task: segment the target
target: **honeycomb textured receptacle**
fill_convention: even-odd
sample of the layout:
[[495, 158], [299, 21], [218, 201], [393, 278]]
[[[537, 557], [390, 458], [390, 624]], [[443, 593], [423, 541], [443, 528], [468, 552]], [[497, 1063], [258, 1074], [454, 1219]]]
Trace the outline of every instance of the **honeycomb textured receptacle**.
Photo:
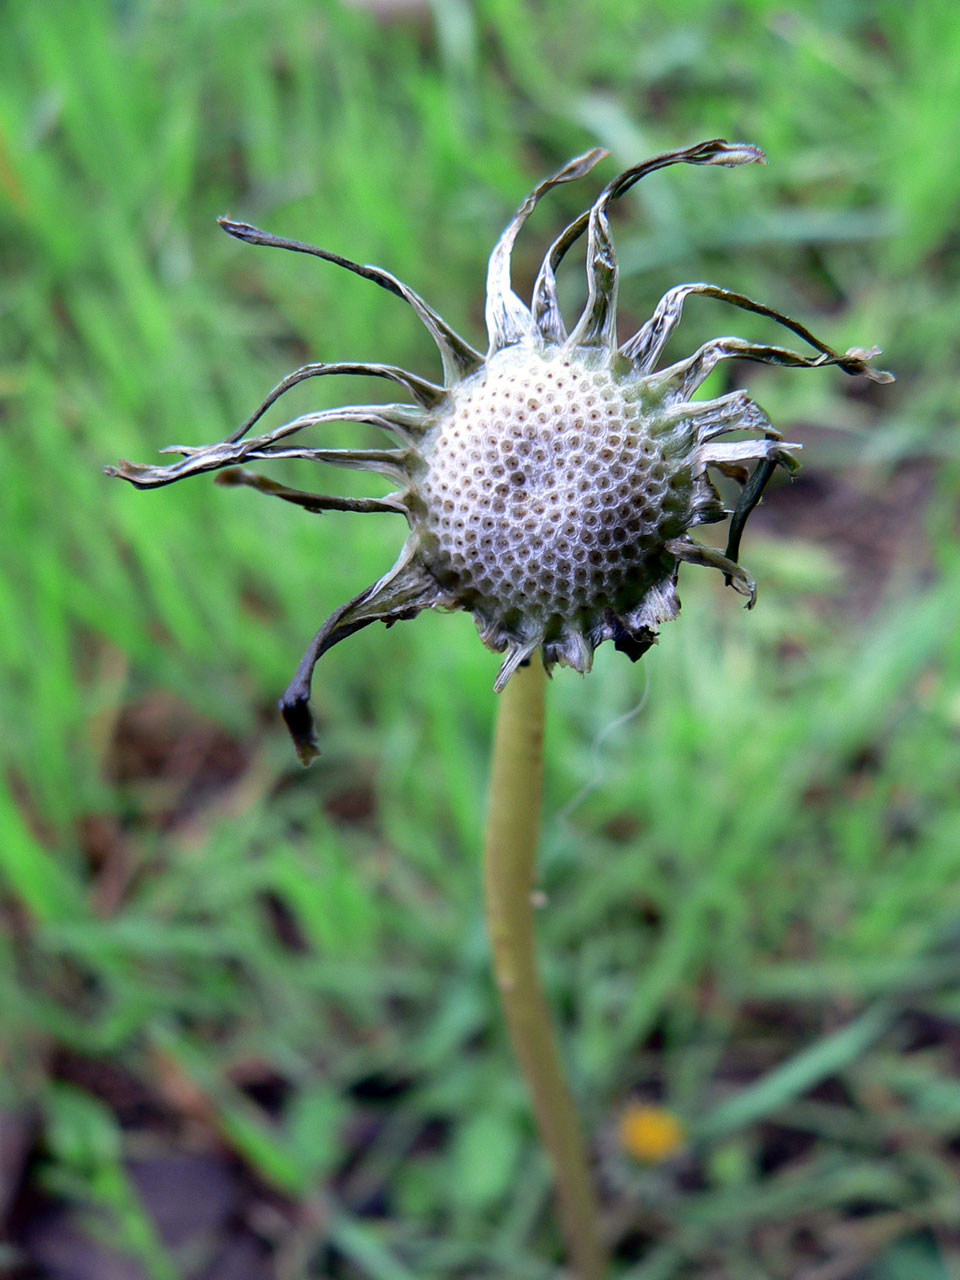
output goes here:
[[421, 487], [425, 532], [423, 556], [440, 583], [459, 596], [474, 595], [473, 611], [504, 628], [521, 618], [530, 632], [554, 639], [574, 625], [589, 630], [607, 609], [630, 609], [643, 598], [652, 576], [661, 577], [662, 543], [684, 531], [690, 514], [690, 468], [668, 457], [656, 416], [644, 412], [635, 388], [619, 383], [610, 369], [559, 351], [551, 356], [528, 349], [506, 348], [457, 389], [448, 412], [423, 446], [427, 470]]

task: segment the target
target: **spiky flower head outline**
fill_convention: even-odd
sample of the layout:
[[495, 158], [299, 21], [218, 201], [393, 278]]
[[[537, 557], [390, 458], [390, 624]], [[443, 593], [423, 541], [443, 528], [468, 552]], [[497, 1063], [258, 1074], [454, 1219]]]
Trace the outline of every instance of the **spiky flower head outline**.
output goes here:
[[[663, 295], [649, 320], [621, 346], [617, 340], [618, 269], [607, 209], [643, 176], [673, 164], [736, 166], [766, 161], [759, 147], [716, 139], [659, 155], [616, 176], [552, 244], [538, 273], [529, 307], [511, 288], [510, 262], [516, 236], [545, 192], [586, 175], [608, 153], [596, 148], [570, 161], [528, 195], [490, 254], [486, 293], [487, 356], [475, 351], [413, 290], [383, 270], [222, 217], [222, 229], [242, 241], [314, 255], [361, 275], [407, 301], [440, 349], [442, 386], [388, 364], [308, 363], [283, 379], [244, 423], [220, 444], [170, 447], [182, 460], [166, 467], [121, 462], [107, 471], [141, 488], [153, 488], [213, 470], [225, 484], [245, 484], [313, 511], [389, 511], [405, 515], [410, 531], [392, 570], [331, 615], [316, 634], [279, 706], [304, 764], [318, 753], [309, 702], [313, 668], [329, 648], [376, 620], [391, 625], [428, 607], [470, 611], [485, 645], [506, 655], [495, 682], [497, 691], [539, 648], [547, 670], [557, 663], [587, 672], [596, 646], [608, 639], [635, 661], [655, 642], [660, 624], [678, 614], [677, 577], [681, 562], [717, 568], [752, 608], [757, 588], [737, 561], [744, 524], [777, 466], [793, 473], [798, 462], [762, 409], [741, 390], [710, 401], [690, 397], [720, 362], [735, 358], [794, 368], [836, 367], [886, 383], [892, 376], [868, 366], [877, 349], [836, 352], [803, 325], [743, 295], [706, 283], [681, 284]], [[816, 355], [724, 336], [707, 343], [690, 357], [658, 370], [657, 364], [689, 296], [711, 297], [772, 319], [805, 341]], [[349, 406], [303, 415], [263, 434], [249, 434], [263, 415], [285, 392], [306, 379], [335, 374], [378, 376], [399, 385], [414, 403]], [[294, 458], [376, 472], [397, 486], [387, 498], [350, 499], [304, 492], [241, 468], [252, 462]], [[391, 449], [310, 449], [290, 440], [307, 428], [335, 421], [374, 424], [397, 438]], [[585, 230], [588, 296], [582, 314], [568, 334], [558, 305], [555, 270]], [[690, 529], [731, 516], [726, 553], [692, 540]], [[736, 507], [728, 512], [708, 474], [714, 468], [743, 486]], [[749, 438], [725, 440], [734, 431]]]

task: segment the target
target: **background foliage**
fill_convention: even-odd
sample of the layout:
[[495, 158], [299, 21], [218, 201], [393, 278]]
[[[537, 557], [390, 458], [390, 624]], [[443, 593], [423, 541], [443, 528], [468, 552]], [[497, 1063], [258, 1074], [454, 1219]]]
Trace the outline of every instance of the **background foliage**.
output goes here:
[[[823, 373], [736, 369], [714, 393], [745, 381], [789, 437], [807, 444], [801, 478], [767, 498], [744, 548], [762, 591], [752, 616], [700, 574], [685, 573], [683, 615], [639, 668], [603, 649], [588, 681], [562, 671], [551, 685], [542, 958], [598, 1162], [620, 1275], [635, 1280], [681, 1277], [937, 1280], [960, 1271], [957, 1183], [960, 1154], [960, 683], [957, 418], [960, 17], [952, 4], [836, 3], [441, 0], [388, 14], [300, 0], [79, 0], [67, 5], [8, 0], [0, 13], [0, 469], [3, 774], [0, 780], [0, 1221], [8, 1229], [0, 1264], [59, 1277], [546, 1277], [557, 1273], [546, 1178], [494, 1004], [480, 914], [478, 857], [496, 664], [462, 615], [367, 632], [323, 661], [315, 690], [325, 756], [309, 773], [298, 767], [272, 706], [321, 617], [387, 568], [403, 533], [387, 517], [313, 517], [203, 482], [141, 496], [102, 477], [117, 455], [149, 460], [162, 444], [220, 439], [285, 371], [306, 359], [376, 359], [437, 375], [430, 342], [396, 300], [331, 267], [256, 252], [219, 235], [213, 219], [223, 211], [385, 266], [417, 288], [460, 330], [479, 340], [485, 254], [531, 181], [594, 142], [613, 151], [608, 168], [716, 134], [762, 144], [768, 169], [662, 173], [624, 200], [615, 220], [628, 324], [678, 280], [713, 279], [798, 315], [836, 346], [881, 344], [899, 384], [878, 391]], [[631, 1097], [667, 1106], [687, 1136], [671, 1158], [645, 1166], [620, 1147], [617, 1121]], [[537, 211], [518, 254], [517, 279], [528, 287], [546, 240], [586, 199], [568, 187]], [[747, 338], [770, 331], [704, 302], [690, 306], [675, 352], [732, 327]], [[309, 384], [289, 411], [381, 393]]]

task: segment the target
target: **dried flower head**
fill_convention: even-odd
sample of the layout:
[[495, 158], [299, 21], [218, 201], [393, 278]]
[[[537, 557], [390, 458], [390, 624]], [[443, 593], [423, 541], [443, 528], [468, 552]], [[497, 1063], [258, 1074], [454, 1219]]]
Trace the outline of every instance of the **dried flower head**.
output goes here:
[[[548, 670], [557, 662], [587, 672], [596, 646], [608, 639], [635, 661], [655, 642], [660, 623], [678, 614], [677, 577], [681, 561], [715, 568], [753, 605], [756, 585], [737, 561], [742, 528], [776, 467], [794, 471], [797, 461], [759, 406], [741, 391], [712, 400], [693, 401], [692, 395], [719, 362], [737, 358], [802, 369], [831, 365], [884, 382], [891, 376], [868, 367], [875, 350], [834, 351], [800, 324], [766, 306], [712, 284], [694, 283], [671, 288], [636, 335], [618, 345], [616, 319], [618, 269], [608, 221], [608, 207], [645, 174], [676, 163], [734, 166], [765, 161], [759, 148], [716, 140], [662, 154], [617, 176], [551, 246], [539, 271], [529, 308], [511, 289], [510, 260], [516, 236], [541, 197], [555, 186], [583, 177], [607, 154], [597, 148], [570, 162], [528, 195], [491, 253], [485, 306], [490, 348], [484, 357], [458, 336], [419, 295], [387, 272], [223, 218], [223, 230], [243, 241], [316, 255], [373, 281], [407, 301], [432, 335], [443, 361], [442, 387], [387, 364], [308, 364], [286, 377], [241, 427], [219, 445], [168, 448], [183, 460], [165, 467], [122, 462], [108, 471], [146, 489], [218, 469], [221, 483], [246, 484], [310, 510], [389, 511], [405, 515], [410, 533], [392, 570], [333, 614], [317, 633], [280, 705], [303, 762], [317, 753], [308, 703], [313, 668], [323, 652], [370, 623], [411, 618], [427, 606], [468, 610], [486, 646], [506, 655], [494, 685], [497, 690], [539, 649]], [[662, 352], [691, 294], [714, 298], [781, 323], [815, 349], [812, 355], [726, 336], [709, 342], [685, 360], [657, 370]], [[353, 406], [304, 415], [261, 435], [249, 433], [277, 398], [305, 379], [332, 374], [376, 375], [398, 384], [414, 403]], [[378, 472], [398, 487], [389, 498], [352, 500], [303, 492], [242, 469], [247, 463], [294, 458]], [[304, 429], [333, 421], [372, 423], [395, 436], [395, 448], [350, 450], [311, 449], [290, 441]], [[588, 296], [582, 315], [568, 334], [558, 305], [555, 272], [567, 252], [586, 230]], [[691, 528], [731, 516], [726, 554], [691, 539]], [[725, 510], [708, 472], [711, 468], [736, 479], [743, 487], [734, 511]], [[734, 431], [750, 438], [725, 440]]]

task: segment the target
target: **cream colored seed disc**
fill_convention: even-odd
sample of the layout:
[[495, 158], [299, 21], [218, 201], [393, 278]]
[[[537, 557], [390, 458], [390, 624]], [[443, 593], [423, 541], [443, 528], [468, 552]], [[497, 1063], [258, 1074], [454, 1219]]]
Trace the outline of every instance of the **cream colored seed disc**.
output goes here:
[[463, 590], [475, 591], [502, 613], [512, 609], [566, 617], [576, 608], [598, 609], [613, 603], [646, 555], [658, 544], [671, 471], [640, 415], [608, 370], [594, 370], [567, 356], [548, 360], [532, 352], [506, 349], [460, 387], [428, 450], [428, 469], [422, 487], [435, 572]]

